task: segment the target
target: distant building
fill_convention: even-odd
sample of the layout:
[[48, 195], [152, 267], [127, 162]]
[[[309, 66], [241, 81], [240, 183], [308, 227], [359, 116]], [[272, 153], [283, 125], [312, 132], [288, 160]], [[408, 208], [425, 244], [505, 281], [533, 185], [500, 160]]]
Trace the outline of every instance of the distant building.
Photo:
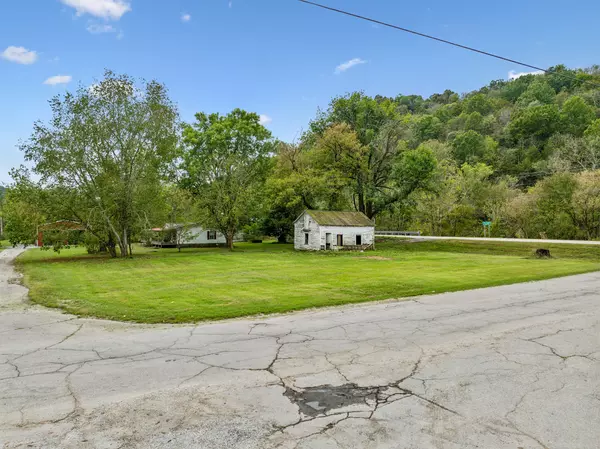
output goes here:
[[[222, 246], [226, 245], [226, 239], [223, 234], [215, 230], [206, 229], [197, 224], [182, 224], [170, 223], [161, 228], [155, 228], [151, 229], [154, 235], [151, 241], [152, 246], [164, 248], [175, 247], [207, 247]], [[234, 242], [238, 242], [243, 241], [243, 236], [239, 234], [234, 237]]]
[[[65, 239], [64, 244], [69, 245], [69, 240], [66, 233], [78, 233], [84, 233], [87, 229], [85, 225], [81, 223], [68, 220], [62, 220], [44, 224], [37, 227], [37, 239], [36, 244], [39, 248], [44, 246], [44, 233], [63, 233]], [[75, 236], [71, 234], [71, 238]]]
[[299, 250], [317, 251], [322, 250], [363, 250], [374, 249], [375, 225], [367, 216], [360, 212], [319, 211], [307, 210], [298, 217], [294, 223], [294, 249]]

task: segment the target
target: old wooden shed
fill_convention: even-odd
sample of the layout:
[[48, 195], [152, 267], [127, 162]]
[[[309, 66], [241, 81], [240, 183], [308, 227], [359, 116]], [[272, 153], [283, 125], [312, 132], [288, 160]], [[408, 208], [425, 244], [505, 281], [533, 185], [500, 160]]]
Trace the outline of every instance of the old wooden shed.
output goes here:
[[294, 221], [294, 246], [296, 250], [318, 251], [323, 250], [363, 250], [374, 249], [375, 229], [375, 223], [361, 212], [337, 211], [326, 211], [306, 210]]

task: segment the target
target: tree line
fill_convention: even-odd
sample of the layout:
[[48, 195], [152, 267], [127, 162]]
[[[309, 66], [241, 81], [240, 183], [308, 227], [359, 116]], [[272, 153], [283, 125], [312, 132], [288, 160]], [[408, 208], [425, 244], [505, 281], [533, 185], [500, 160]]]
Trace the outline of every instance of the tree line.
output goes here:
[[238, 109], [226, 115], [198, 113], [192, 123], [181, 123], [176, 106], [170, 99], [166, 87], [155, 81], [143, 82], [107, 71], [99, 83], [51, 99], [52, 119], [46, 123], [37, 122], [29, 139], [20, 145], [30, 169], [19, 167], [10, 172], [14, 181], [7, 190], [2, 205], [6, 236], [14, 243], [32, 242], [38, 224], [61, 219], [78, 221], [86, 226], [86, 244], [123, 257], [131, 255], [132, 243], [141, 240], [150, 228], [168, 223], [201, 223], [224, 234], [231, 249], [234, 237], [242, 229], [251, 237], [269, 235], [284, 243], [291, 236], [293, 220], [305, 209], [359, 210], [376, 221], [379, 229], [416, 230], [433, 235], [481, 236], [483, 220], [492, 222], [492, 236], [600, 239], [600, 88], [600, 67], [572, 70], [558, 65], [542, 75], [526, 75], [510, 81], [494, 81], [479, 90], [462, 95], [448, 90], [425, 99], [417, 95], [369, 96], [359, 91], [332, 99], [327, 109], [318, 111], [296, 143], [277, 141], [261, 123], [259, 115]]

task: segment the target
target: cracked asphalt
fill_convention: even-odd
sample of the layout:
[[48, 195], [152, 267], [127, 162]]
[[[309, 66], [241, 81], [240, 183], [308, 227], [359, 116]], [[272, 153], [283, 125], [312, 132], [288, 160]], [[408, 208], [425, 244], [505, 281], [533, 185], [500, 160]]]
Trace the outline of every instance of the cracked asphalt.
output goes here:
[[424, 297], [411, 300], [317, 310], [279, 316], [194, 325], [139, 325], [78, 318], [28, 304], [26, 289], [18, 284], [11, 262], [20, 250], [0, 252], [0, 446], [4, 448], [224, 448], [254, 449], [429, 448], [600, 449], [600, 273], [516, 285]]

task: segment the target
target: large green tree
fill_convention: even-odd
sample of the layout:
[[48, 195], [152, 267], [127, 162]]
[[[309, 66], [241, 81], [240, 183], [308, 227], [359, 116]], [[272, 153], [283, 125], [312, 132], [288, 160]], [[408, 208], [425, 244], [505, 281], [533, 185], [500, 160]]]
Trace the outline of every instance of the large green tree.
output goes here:
[[36, 122], [32, 136], [21, 147], [26, 159], [33, 165], [33, 170], [43, 186], [64, 193], [56, 207], [71, 214], [66, 219], [76, 219], [84, 223], [90, 231], [107, 239], [105, 243], [113, 256], [117, 255], [116, 246], [121, 257], [131, 256], [131, 242], [134, 237], [150, 225], [157, 200], [160, 196], [161, 180], [165, 178], [177, 154], [178, 130], [178, 114], [163, 85], [154, 81], [137, 84], [131, 77], [107, 71], [103, 79], [91, 87], [80, 87], [76, 92], [54, 97], [50, 102], [52, 118], [48, 123]]
[[233, 249], [233, 243], [236, 233], [251, 220], [253, 212], [258, 209], [269, 164], [269, 155], [274, 151], [274, 143], [270, 133], [260, 122], [260, 117], [256, 114], [236, 109], [227, 115], [198, 113], [195, 122], [184, 127], [183, 136], [184, 149], [182, 167], [183, 173], [182, 186], [192, 192], [197, 199], [199, 205], [206, 213], [205, 224], [223, 233], [226, 237], [228, 249]]

